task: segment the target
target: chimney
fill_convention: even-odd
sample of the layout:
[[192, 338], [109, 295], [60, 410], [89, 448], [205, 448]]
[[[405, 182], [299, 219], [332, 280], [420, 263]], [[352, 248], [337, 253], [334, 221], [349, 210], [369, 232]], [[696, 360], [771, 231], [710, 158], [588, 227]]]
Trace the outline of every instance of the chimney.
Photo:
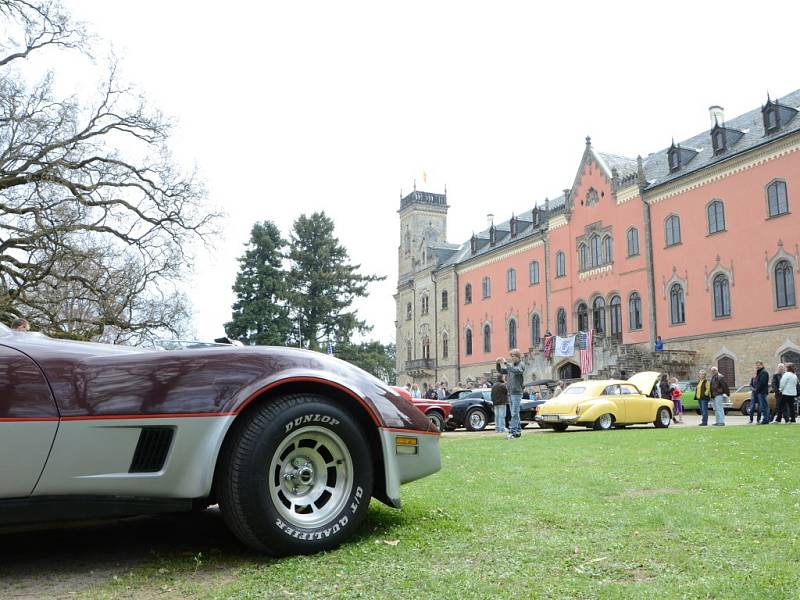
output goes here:
[[493, 226], [493, 221], [494, 215], [490, 213], [486, 215], [487, 223], [487, 228], [491, 228], [492, 224]]
[[709, 107], [709, 114], [711, 129], [716, 125], [714, 124], [724, 125], [724, 111], [723, 107], [717, 105], [713, 105]]

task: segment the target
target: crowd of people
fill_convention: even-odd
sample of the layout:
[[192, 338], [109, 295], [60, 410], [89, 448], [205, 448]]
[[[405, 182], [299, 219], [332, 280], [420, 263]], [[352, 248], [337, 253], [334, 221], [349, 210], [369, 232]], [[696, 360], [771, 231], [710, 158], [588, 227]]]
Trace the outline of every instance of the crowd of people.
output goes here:
[[[756, 364], [756, 370], [751, 382], [752, 391], [749, 415], [749, 423], [767, 424], [774, 422], [778, 423], [782, 420], [786, 423], [796, 423], [796, 401], [800, 393], [795, 365], [791, 363], [779, 363], [774, 374], [771, 377], [760, 360]], [[775, 411], [771, 412], [768, 397], [770, 389], [770, 383], [775, 399]]]

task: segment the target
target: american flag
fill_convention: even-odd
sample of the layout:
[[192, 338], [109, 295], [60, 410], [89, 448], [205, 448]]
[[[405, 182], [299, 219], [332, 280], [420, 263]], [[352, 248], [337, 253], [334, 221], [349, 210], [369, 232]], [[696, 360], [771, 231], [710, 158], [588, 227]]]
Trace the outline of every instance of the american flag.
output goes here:
[[582, 374], [587, 374], [593, 372], [593, 331], [591, 329], [586, 332], [580, 332], [579, 337], [579, 342], [580, 366]]
[[553, 352], [555, 336], [545, 336], [544, 341], [544, 354], [545, 358], [551, 357]]

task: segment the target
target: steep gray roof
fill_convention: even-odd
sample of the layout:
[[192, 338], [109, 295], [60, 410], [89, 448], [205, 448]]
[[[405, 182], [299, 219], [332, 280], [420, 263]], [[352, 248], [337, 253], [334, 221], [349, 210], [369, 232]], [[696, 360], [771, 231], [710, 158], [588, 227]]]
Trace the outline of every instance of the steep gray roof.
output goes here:
[[616, 169], [620, 178], [633, 174], [637, 172], [637, 159], [613, 154], [595, 151], [595, 154], [605, 171], [608, 178], [610, 179], [612, 175], [612, 171]]

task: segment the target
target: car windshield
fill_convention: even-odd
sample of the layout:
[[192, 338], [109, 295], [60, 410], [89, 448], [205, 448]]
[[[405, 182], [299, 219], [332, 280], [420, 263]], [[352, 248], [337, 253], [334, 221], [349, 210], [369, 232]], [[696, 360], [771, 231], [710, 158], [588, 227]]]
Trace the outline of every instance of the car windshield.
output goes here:
[[581, 394], [585, 392], [586, 388], [585, 386], [570, 386], [562, 393], [572, 395], [576, 395]]
[[479, 398], [483, 398], [483, 392], [481, 391], [474, 391], [460, 398], [462, 399]]

